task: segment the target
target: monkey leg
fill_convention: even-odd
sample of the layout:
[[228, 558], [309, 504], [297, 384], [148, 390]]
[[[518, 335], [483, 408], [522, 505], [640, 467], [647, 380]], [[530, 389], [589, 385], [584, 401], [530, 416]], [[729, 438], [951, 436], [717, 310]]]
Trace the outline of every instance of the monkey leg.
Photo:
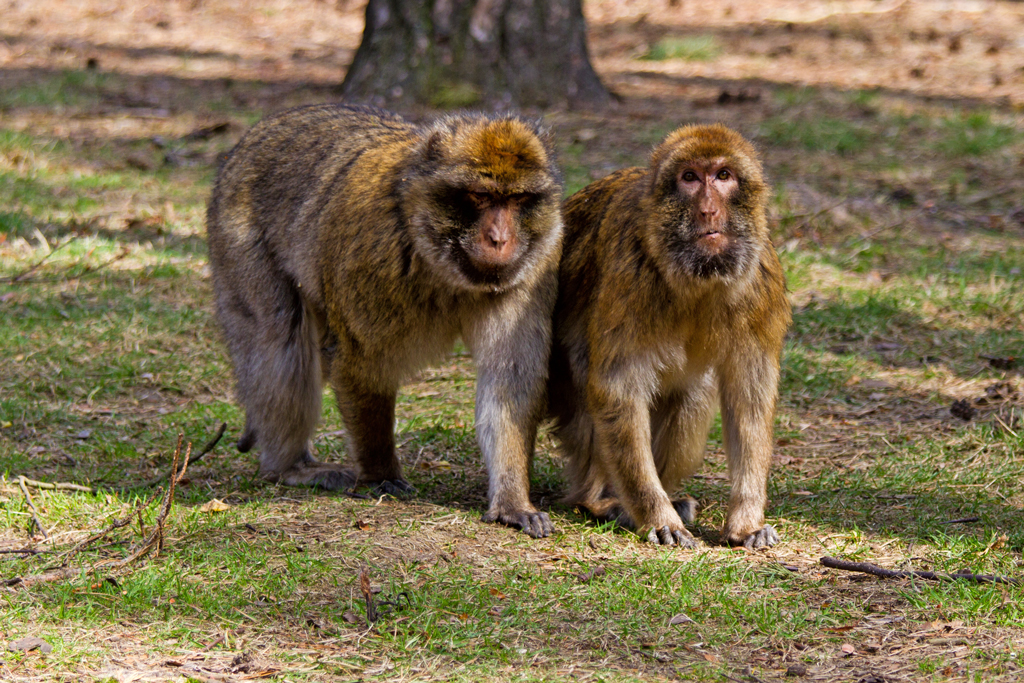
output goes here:
[[260, 448], [260, 472], [264, 479], [292, 486], [313, 486], [328, 489], [350, 488], [355, 476], [336, 467], [318, 464], [311, 454], [311, 440], [321, 413], [321, 372], [316, 326], [296, 293], [283, 287], [270, 286], [243, 302], [244, 291], [218, 298], [218, 309], [235, 365], [238, 398], [246, 410], [246, 428], [238, 442], [239, 451], [245, 452], [258, 444]]
[[477, 439], [488, 470], [488, 509], [481, 519], [486, 522], [497, 522], [518, 528], [534, 538], [548, 537], [555, 529], [547, 513], [538, 511], [529, 500], [529, 476], [537, 429], [543, 409], [548, 368], [551, 311], [554, 289], [553, 284], [546, 293], [514, 292], [480, 319], [467, 326], [463, 336], [472, 351], [478, 367], [475, 415]]
[[720, 388], [724, 446], [726, 450], [731, 488], [724, 533], [728, 544], [755, 548], [771, 546], [779, 542], [779, 537], [774, 528], [765, 523], [764, 513], [767, 503], [767, 482], [773, 446], [773, 422], [779, 372], [778, 366], [769, 355], [749, 351], [743, 355], [746, 363], [727, 362], [721, 370]]
[[[651, 412], [646, 406], [640, 391], [627, 383], [592, 378], [588, 385], [588, 403], [594, 416], [597, 438], [604, 467], [610, 476], [615, 493], [635, 529], [652, 543], [693, 548], [697, 546], [697, 542], [684, 525], [680, 515], [662, 486], [651, 447]], [[629, 372], [623, 372], [620, 376], [628, 376]]]
[[336, 364], [337, 369], [332, 380], [336, 394], [338, 405], [348, 433], [350, 449], [359, 465], [358, 483], [368, 486], [382, 494], [401, 495], [412, 493], [414, 489], [403, 477], [400, 463], [395, 452], [394, 431], [394, 416], [397, 389], [375, 388], [372, 384], [345, 372], [343, 360]]

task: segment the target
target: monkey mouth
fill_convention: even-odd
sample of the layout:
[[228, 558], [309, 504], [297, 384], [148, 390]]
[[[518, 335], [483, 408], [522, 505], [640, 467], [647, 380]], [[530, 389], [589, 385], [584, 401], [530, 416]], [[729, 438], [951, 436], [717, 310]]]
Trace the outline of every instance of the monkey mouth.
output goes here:
[[721, 252], [729, 246], [730, 240], [724, 232], [716, 230], [708, 230], [698, 236], [697, 240], [699, 245], [708, 250], [717, 253]]

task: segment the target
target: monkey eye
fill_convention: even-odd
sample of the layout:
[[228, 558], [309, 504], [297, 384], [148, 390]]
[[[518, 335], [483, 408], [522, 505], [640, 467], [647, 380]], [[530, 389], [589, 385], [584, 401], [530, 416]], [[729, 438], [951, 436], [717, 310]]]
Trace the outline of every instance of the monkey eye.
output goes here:
[[698, 176], [692, 170], [688, 170], [683, 173], [681, 177], [683, 181], [690, 182], [694, 182], [698, 180]]
[[725, 180], [729, 179], [732, 175], [728, 169], [721, 169], [716, 176], [718, 180]]
[[491, 202], [491, 197], [487, 194], [471, 191], [467, 191], [466, 194], [467, 199], [478, 209], [486, 208]]

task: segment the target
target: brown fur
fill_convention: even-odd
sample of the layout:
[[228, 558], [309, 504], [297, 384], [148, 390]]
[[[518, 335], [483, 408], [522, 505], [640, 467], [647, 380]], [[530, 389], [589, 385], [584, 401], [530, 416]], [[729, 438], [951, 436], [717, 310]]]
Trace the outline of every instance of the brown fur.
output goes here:
[[[219, 172], [208, 212], [210, 258], [218, 313], [234, 363], [238, 397], [247, 412], [240, 450], [260, 445], [262, 475], [287, 484], [347, 489], [359, 480], [389, 491], [409, 490], [394, 450], [394, 400], [400, 382], [464, 338], [478, 363], [477, 433], [490, 475], [488, 520], [516, 525], [535, 536], [550, 534], [551, 521], [529, 503], [528, 472], [537, 422], [542, 412], [562, 228], [559, 214], [560, 180], [549, 148], [532, 125], [514, 117], [450, 117], [417, 127], [390, 113], [362, 107], [323, 105], [290, 110], [260, 122], [239, 142]], [[313, 460], [310, 441], [320, 418], [323, 380], [333, 386], [359, 471]]]
[[679, 515], [692, 518], [696, 503], [690, 499], [673, 504], [667, 493], [700, 467], [716, 402], [720, 404], [732, 489], [724, 531], [728, 542], [752, 547], [774, 543], [778, 535], [763, 522], [781, 349], [791, 317], [781, 265], [769, 239], [765, 211], [769, 192], [755, 150], [744, 138], [723, 126], [687, 126], [676, 131], [654, 150], [649, 167], [620, 170], [574, 194], [564, 205], [566, 232], [555, 317], [550, 384], [550, 411], [558, 419], [557, 434], [568, 457], [569, 503], [583, 505], [596, 515], [628, 521], [655, 542], [695, 546]]

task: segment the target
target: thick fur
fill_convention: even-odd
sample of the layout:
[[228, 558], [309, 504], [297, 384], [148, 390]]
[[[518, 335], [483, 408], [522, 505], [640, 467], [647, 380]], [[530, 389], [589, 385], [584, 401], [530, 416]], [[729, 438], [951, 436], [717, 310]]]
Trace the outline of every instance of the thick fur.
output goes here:
[[[791, 318], [782, 269], [769, 238], [765, 210], [769, 193], [755, 149], [739, 135], [722, 126], [687, 126], [676, 131], [654, 150], [649, 167], [620, 170], [574, 194], [564, 205], [566, 232], [555, 317], [550, 383], [550, 410], [557, 420], [557, 433], [568, 459], [569, 503], [583, 505], [598, 516], [627, 520], [654, 542], [692, 546], [696, 543], [681, 521], [679, 509], [692, 517], [693, 499], [673, 505], [668, 494], [701, 466], [714, 409], [721, 407], [732, 489], [724, 532], [729, 543], [753, 547], [776, 542], [775, 530], [765, 525], [766, 485], [773, 444], [772, 430], [783, 340]], [[680, 174], [693, 162], [722, 161], [738, 184], [726, 203], [728, 247], [716, 253], [695, 247], [698, 204], [680, 193]]]
[[[401, 381], [444, 353], [460, 335], [471, 349], [478, 365], [477, 432], [490, 475], [488, 519], [516, 525], [534, 535], [548, 535], [551, 521], [529, 503], [528, 474], [537, 422], [542, 413], [562, 229], [559, 207], [561, 184], [550, 146], [534, 125], [514, 117], [452, 116], [418, 127], [384, 111], [361, 107], [321, 105], [290, 110], [260, 122], [242, 138], [220, 169], [208, 211], [208, 238], [217, 310], [234, 364], [238, 398], [246, 411], [246, 427], [238, 448], [260, 447], [262, 475], [287, 484], [346, 489], [358, 480], [392, 491], [408, 490], [394, 449], [394, 399]], [[513, 230], [512, 259], [493, 263], [473, 257], [483, 231], [473, 227], [479, 216], [466, 197], [473, 192], [495, 197], [516, 196]], [[322, 381], [333, 386], [359, 472], [313, 460], [309, 444], [321, 413]]]

